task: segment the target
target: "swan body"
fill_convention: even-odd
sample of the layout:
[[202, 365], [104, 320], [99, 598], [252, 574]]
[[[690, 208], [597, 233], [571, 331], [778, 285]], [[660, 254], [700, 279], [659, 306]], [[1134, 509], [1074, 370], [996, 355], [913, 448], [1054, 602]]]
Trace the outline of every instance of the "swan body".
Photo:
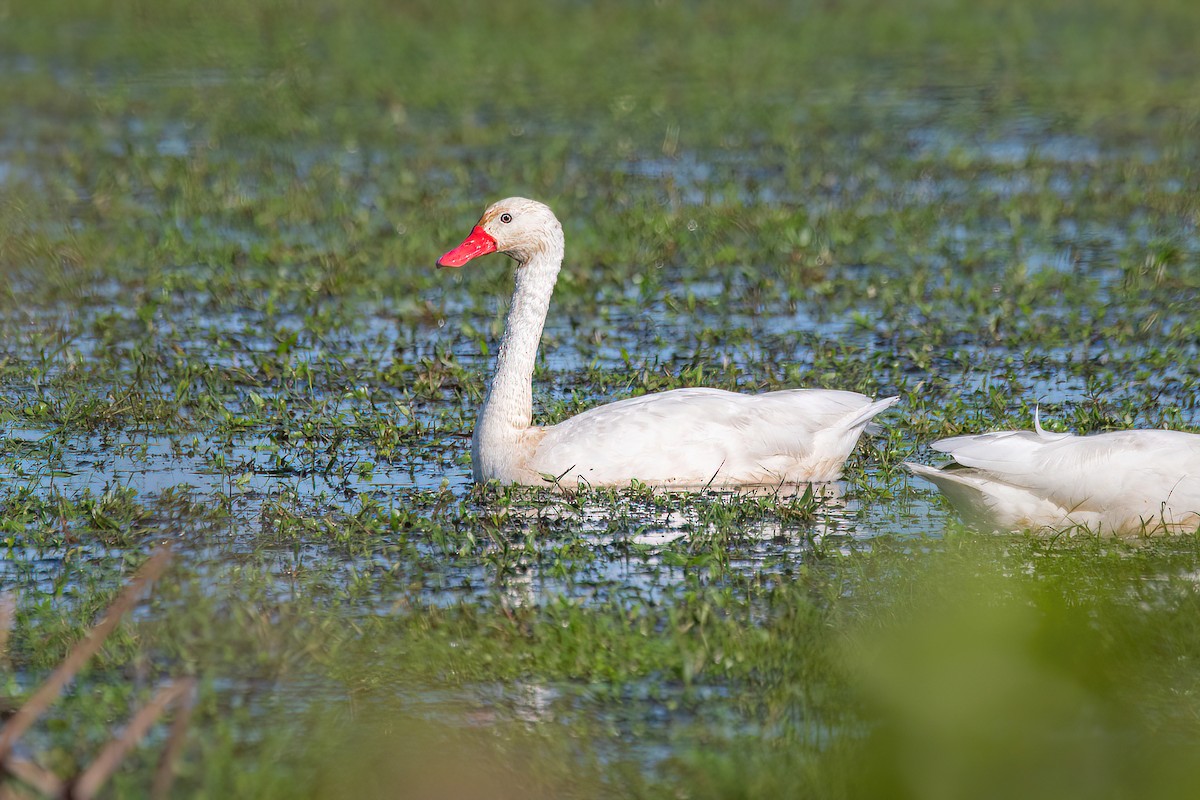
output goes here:
[[931, 447], [950, 456], [955, 463], [940, 469], [906, 462], [912, 472], [934, 483], [967, 520], [978, 527], [1008, 530], [1061, 530], [1076, 527], [1117, 535], [1134, 535], [1156, 531], [1183, 532], [1200, 530], [1200, 434], [1163, 430], [1130, 430], [1082, 436], [1047, 432], [1035, 423], [1035, 431], [1007, 431], [949, 438], [935, 442]]
[[594, 408], [553, 426], [532, 426], [532, 378], [538, 345], [564, 251], [561, 225], [547, 206], [525, 198], [509, 198], [491, 205], [463, 243], [438, 259], [438, 267], [460, 267], [472, 259], [493, 252], [505, 252], [517, 261], [515, 289], [494, 371], [472, 438], [472, 469], [475, 482], [498, 481], [505, 484], [574, 486], [627, 486], [634, 480], [651, 485], [684, 488], [723, 487], [833, 481], [839, 478], [845, 461], [872, 418], [898, 401], [895, 397], [876, 401], [858, 393], [827, 390], [788, 390], [749, 395], [708, 388], [687, 388], [631, 398]]

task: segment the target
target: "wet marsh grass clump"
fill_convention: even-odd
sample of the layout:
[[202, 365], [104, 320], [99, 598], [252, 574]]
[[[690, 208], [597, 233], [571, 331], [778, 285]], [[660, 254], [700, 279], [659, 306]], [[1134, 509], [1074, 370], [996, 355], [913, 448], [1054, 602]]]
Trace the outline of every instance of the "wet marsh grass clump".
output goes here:
[[[201, 687], [179, 791], [208, 796], [389, 796], [403, 780], [445, 794], [624, 796], [1194, 796], [1196, 725], [1196, 537], [1123, 540], [972, 535], [900, 464], [931, 459], [925, 443], [944, 436], [1029, 425], [1038, 404], [1046, 427], [1083, 433], [1132, 427], [1198, 428], [1200, 253], [1196, 192], [1196, 7], [1184, 2], [1075, 4], [715, 4], [499, 6], [467, 13], [456, 3], [394, 7], [358, 0], [345, 8], [312, 3], [23, 4], [0, 14], [0, 579], [18, 609], [0, 667], [4, 693], [20, 700], [80, 636], [120, 582], [162, 538], [175, 542], [175, 566], [84, 674], [36, 746], [66, 772], [89, 753], [149, 675], [196, 674]], [[552, 422], [620, 397], [697, 384], [750, 392], [808, 385], [903, 397], [849, 463], [840, 499], [664, 496], [637, 490], [561, 496], [471, 490], [468, 441], [512, 281], [505, 265], [485, 263], [467, 280], [434, 273], [432, 261], [485, 201], [514, 194], [540, 197], [562, 217], [569, 250], [536, 371], [535, 415]], [[149, 758], [115, 776], [114, 794], [144, 793]]]

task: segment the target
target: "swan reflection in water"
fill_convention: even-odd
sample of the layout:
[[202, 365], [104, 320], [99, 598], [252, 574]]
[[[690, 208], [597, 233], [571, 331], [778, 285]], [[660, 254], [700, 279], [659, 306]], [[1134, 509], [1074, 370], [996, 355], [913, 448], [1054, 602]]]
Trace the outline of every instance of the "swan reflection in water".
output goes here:
[[[575, 592], [591, 596], [605, 587], [628, 587], [655, 595], [680, 580], [685, 566], [700, 567], [709, 562], [701, 554], [715, 554], [723, 569], [760, 572], [768, 564], [773, 571], [800, 565], [815, 549], [848, 553], [856, 546], [857, 503], [848, 500], [840, 482], [828, 483], [741, 487], [736, 491], [684, 492], [639, 486], [629, 490], [587, 490], [567, 493], [511, 487], [497, 491], [484, 502], [488, 512], [524, 530], [525, 542], [519, 542], [521, 532], [491, 544], [494, 549], [522, 549], [515, 567], [496, 573], [497, 587], [512, 607], [535, 604], [540, 598]], [[556, 559], [572, 558], [570, 585], [559, 577]]]

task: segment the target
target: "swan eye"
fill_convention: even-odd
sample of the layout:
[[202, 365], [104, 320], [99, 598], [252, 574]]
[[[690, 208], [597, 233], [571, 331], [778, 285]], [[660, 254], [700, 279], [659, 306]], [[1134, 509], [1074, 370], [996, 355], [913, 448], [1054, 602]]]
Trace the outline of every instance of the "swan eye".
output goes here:
[[513, 218], [511, 214], [507, 213], [503, 213], [499, 218], [502, 223], [506, 224], [511, 223]]

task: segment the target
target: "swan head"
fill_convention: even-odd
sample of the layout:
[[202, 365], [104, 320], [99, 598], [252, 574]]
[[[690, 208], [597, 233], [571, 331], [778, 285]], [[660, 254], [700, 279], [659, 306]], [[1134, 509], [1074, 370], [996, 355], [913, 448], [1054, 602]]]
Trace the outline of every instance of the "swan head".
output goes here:
[[537, 201], [518, 197], [510, 197], [496, 202], [489, 206], [468, 236], [461, 244], [443, 255], [437, 262], [437, 267], [461, 267], [474, 258], [494, 252], [504, 253], [523, 264], [529, 261], [536, 253], [557, 247], [561, 251], [563, 238], [561, 225], [549, 207]]

